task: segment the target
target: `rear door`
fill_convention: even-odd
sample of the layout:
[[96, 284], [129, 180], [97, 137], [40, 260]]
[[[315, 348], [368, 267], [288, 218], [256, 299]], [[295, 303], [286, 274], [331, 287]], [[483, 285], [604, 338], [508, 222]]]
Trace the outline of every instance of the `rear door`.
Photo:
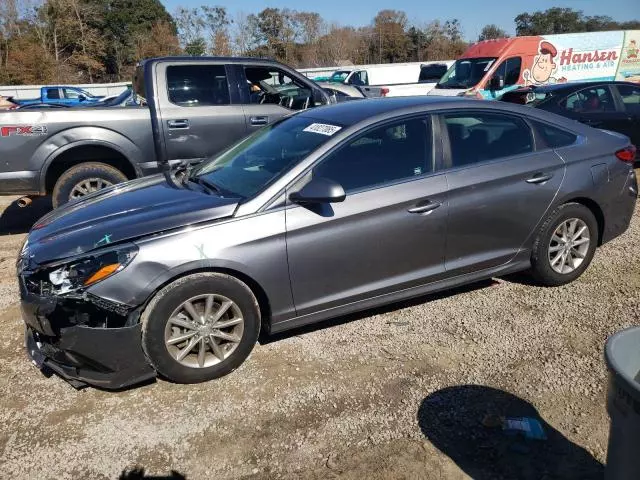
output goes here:
[[315, 106], [314, 91], [308, 85], [292, 74], [281, 68], [274, 65], [247, 64], [234, 66], [236, 76], [238, 80], [240, 100], [242, 104], [247, 132], [250, 133], [264, 126], [274, 122], [297, 111]]
[[620, 132], [628, 136], [636, 146], [640, 146], [640, 86], [628, 84], [619, 84], [613, 87], [619, 94], [620, 102], [620, 107], [625, 111], [625, 120], [620, 125], [621, 129]]
[[440, 117], [445, 145], [445, 161], [449, 191], [449, 216], [446, 252], [447, 275], [465, 273], [498, 266], [512, 259], [522, 247], [545, 215], [563, 180], [565, 164], [551, 148], [535, 151], [533, 133], [527, 122], [518, 116], [492, 111], [458, 111], [444, 114]]
[[158, 85], [158, 95], [160, 107], [160, 122], [166, 144], [167, 156], [168, 160], [182, 160], [199, 161], [218, 153], [246, 135], [246, 128], [244, 114], [236, 89], [230, 88], [226, 65], [221, 62], [211, 62], [177, 63], [163, 62], [156, 65], [156, 78], [165, 80]]

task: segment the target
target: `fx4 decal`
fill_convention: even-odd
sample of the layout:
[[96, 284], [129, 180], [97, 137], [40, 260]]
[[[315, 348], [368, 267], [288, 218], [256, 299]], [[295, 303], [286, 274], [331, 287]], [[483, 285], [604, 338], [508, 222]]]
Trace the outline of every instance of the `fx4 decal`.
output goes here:
[[0, 137], [19, 136], [42, 136], [47, 134], [47, 127], [43, 125], [18, 125], [16, 126], [4, 126], [0, 127]]

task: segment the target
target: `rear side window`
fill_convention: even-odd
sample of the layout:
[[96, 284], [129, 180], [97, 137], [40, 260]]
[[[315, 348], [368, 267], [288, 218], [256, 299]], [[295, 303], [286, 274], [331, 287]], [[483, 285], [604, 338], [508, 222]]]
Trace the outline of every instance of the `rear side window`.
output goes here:
[[184, 107], [211, 106], [228, 105], [230, 101], [229, 91], [225, 67], [221, 65], [183, 65], [181, 66], [168, 66], [167, 71], [168, 93], [170, 102], [176, 105]]
[[558, 148], [570, 145], [576, 142], [577, 138], [575, 134], [541, 122], [533, 121], [535, 127], [545, 143], [549, 148]]
[[47, 98], [50, 99], [60, 99], [60, 94], [59, 89], [55, 88], [57, 89], [47, 89]]
[[501, 158], [524, 154], [533, 151], [533, 145], [532, 132], [526, 123], [519, 118], [501, 114], [491, 113], [466, 113], [444, 115], [450, 143], [452, 167], [460, 167], [484, 162]]
[[626, 85], [618, 85], [617, 87], [620, 94], [623, 102], [627, 111], [636, 114], [640, 114], [640, 86]]

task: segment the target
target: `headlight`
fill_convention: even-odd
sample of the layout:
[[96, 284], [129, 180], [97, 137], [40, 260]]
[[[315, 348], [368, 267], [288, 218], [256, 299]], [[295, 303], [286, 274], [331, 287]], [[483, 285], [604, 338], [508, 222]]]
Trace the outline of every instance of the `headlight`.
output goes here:
[[84, 287], [92, 285], [112, 275], [125, 268], [133, 259], [139, 250], [135, 245], [124, 245], [118, 248], [97, 252], [92, 256], [87, 256], [69, 261], [61, 265], [49, 272], [49, 281], [56, 287], [57, 293], [61, 294]]

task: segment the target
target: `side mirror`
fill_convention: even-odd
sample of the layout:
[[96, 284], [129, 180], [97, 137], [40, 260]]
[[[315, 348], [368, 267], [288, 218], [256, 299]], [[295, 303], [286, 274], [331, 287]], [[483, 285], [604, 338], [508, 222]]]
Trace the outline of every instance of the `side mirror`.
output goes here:
[[501, 90], [503, 89], [505, 85], [504, 78], [500, 75], [496, 75], [490, 79], [489, 88], [492, 91]]
[[329, 179], [323, 178], [313, 178], [310, 182], [305, 185], [302, 189], [289, 195], [289, 199], [293, 202], [301, 204], [326, 203], [336, 203], [344, 201], [346, 197], [345, 191], [341, 185]]
[[86, 101], [86, 97], [84, 95], [81, 94], [78, 96], [78, 100], [81, 102]]

